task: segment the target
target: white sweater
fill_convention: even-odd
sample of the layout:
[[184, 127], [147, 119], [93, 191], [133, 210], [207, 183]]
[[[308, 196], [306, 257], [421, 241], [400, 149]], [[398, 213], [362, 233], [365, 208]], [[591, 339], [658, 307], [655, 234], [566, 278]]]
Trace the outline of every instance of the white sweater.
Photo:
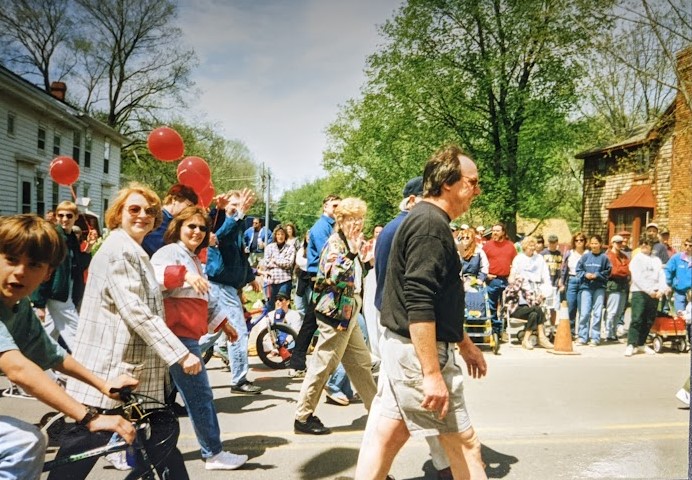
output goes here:
[[651, 295], [655, 291], [665, 291], [667, 287], [665, 275], [661, 261], [658, 257], [652, 255], [648, 255], [641, 252], [633, 257], [629, 265], [631, 277], [631, 292], [640, 291]]

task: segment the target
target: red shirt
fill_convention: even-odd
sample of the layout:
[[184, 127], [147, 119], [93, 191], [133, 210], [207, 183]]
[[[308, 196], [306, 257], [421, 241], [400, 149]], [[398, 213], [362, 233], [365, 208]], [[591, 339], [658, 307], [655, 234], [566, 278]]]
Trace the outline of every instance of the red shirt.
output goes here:
[[614, 279], [627, 279], [630, 274], [629, 267], [629, 263], [630, 259], [623, 253], [616, 254], [612, 249], [608, 249], [606, 254], [610, 261], [612, 265], [611, 273], [609, 278]]
[[499, 277], [508, 277], [510, 273], [512, 261], [517, 254], [516, 250], [513, 243], [505, 239], [499, 242], [494, 240], [490, 240], [485, 243], [483, 247], [489, 262], [489, 274]]

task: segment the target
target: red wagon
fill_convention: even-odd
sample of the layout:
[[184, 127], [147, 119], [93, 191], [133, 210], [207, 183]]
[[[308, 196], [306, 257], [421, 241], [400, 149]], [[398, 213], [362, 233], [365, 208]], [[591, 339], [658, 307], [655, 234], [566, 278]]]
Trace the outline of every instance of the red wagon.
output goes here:
[[658, 353], [661, 351], [664, 342], [670, 342], [671, 347], [681, 353], [687, 352], [690, 346], [687, 336], [686, 322], [681, 316], [673, 317], [659, 313], [654, 322], [650, 330], [649, 334], [652, 339], [652, 345], [655, 352]]

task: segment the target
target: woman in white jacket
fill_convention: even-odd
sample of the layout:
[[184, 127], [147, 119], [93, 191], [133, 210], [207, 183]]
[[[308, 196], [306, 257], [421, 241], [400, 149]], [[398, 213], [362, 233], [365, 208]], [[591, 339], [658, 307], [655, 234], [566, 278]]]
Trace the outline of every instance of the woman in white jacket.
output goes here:
[[[209, 300], [209, 283], [204, 274], [197, 253], [209, 244], [210, 222], [201, 208], [188, 206], [172, 220], [164, 235], [165, 246], [159, 249], [151, 259], [157, 280], [162, 287], [166, 323], [171, 330], [189, 350], [201, 359], [199, 339], [209, 331], [223, 329], [231, 341], [235, 341], [238, 336], [236, 331], [226, 320], [222, 310]], [[202, 371], [196, 375], [190, 375], [177, 365], [170, 366], [170, 374], [183, 399], [200, 446], [206, 470], [231, 470], [242, 466], [249, 458], [245, 455], [237, 455], [223, 451], [217, 414], [213, 401], [213, 394], [203, 362]]]

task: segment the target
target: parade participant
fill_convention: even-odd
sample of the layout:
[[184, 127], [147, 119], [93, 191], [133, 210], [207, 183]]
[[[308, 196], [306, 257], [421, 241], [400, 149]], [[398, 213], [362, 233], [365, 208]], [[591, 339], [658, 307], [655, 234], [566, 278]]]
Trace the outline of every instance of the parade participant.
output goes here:
[[57, 341], [60, 335], [71, 352], [73, 350], [79, 319], [77, 308], [81, 301], [84, 288], [84, 271], [88, 263], [82, 261], [80, 243], [73, 229], [78, 213], [77, 205], [69, 201], [63, 201], [58, 206], [56, 216], [58, 222], [55, 227], [58, 233], [67, 246], [67, 253], [63, 260], [54, 270], [49, 280], [45, 282], [32, 294], [31, 298], [39, 319], [44, 320], [47, 332]]
[[[160, 199], [150, 188], [135, 183], [121, 189], [105, 216], [106, 225], [111, 231], [93, 258], [81, 310], [74, 357], [95, 374], [108, 380], [122, 374], [131, 375], [140, 381], [138, 392], [164, 403], [169, 366], [178, 363], [188, 374], [197, 374], [201, 369], [201, 361], [184, 346], [165, 323], [162, 295], [148, 257], [141, 245], [145, 236], [162, 222]], [[73, 453], [105, 445], [110, 440], [110, 434], [93, 434], [78, 427], [69, 430], [63, 435], [58, 457], [68, 456]], [[122, 403], [105, 395], [97, 389], [69, 378], [66, 387], [68, 393], [86, 405], [102, 411], [117, 409]], [[181, 452], [176, 448], [163, 458], [164, 451], [149, 452], [161, 476], [167, 469], [174, 478], [187, 479], [188, 475]], [[57, 468], [51, 472], [49, 479], [85, 478], [96, 463], [96, 457]], [[170, 428], [179, 429], [176, 421], [175, 425], [152, 425], [152, 441], [155, 445], [161, 435], [168, 437]], [[158, 407], [145, 403], [145, 408]]]
[[150, 233], [145, 236], [142, 246], [150, 257], [160, 248], [164, 245], [163, 237], [172, 219], [185, 208], [198, 204], [198, 196], [191, 187], [180, 184], [175, 184], [169, 189], [167, 194], [164, 198], [162, 210], [162, 220], [160, 225]]
[[346, 198], [334, 209], [335, 231], [327, 240], [320, 257], [313, 301], [319, 332], [317, 343], [301, 389], [295, 416], [294, 427], [295, 432], [319, 435], [331, 433], [314, 414], [319, 398], [330, 376], [341, 362], [368, 411], [377, 389], [371, 371], [371, 357], [356, 318], [362, 307], [362, 288], [365, 268], [360, 258], [360, 251], [363, 241], [362, 228], [367, 208], [365, 202], [357, 198]]
[[[52, 224], [34, 215], [18, 215], [3, 218], [0, 224], [0, 370], [8, 379], [38, 400], [61, 412], [91, 432], [102, 431], [117, 432], [130, 444], [135, 438], [134, 427], [120, 415], [94, 415], [92, 411], [68, 394], [43, 371], [52, 368], [89, 385], [106, 395], [110, 395], [110, 387], [136, 386], [138, 382], [132, 377], [122, 376], [106, 381], [87, 370], [47, 335], [33, 311], [27, 296], [51, 275], [53, 270], [60, 265], [66, 254], [66, 246]], [[47, 447], [46, 436], [35, 426], [7, 415], [0, 415], [0, 478], [36, 480], [40, 478]]]
[[[403, 199], [399, 205], [400, 213], [385, 226], [379, 237], [375, 253], [375, 267], [376, 279], [375, 306], [377, 331], [377, 338], [371, 337], [371, 342], [381, 343], [383, 328], [380, 323], [381, 309], [388, 262], [394, 237], [403, 220], [412, 208], [423, 199], [423, 176], [418, 176], [408, 181], [403, 190]], [[446, 480], [452, 478], [451, 470], [445, 453], [436, 436], [425, 437], [429, 447], [433, 465], [437, 471], [437, 480]], [[372, 404], [364, 437], [368, 435], [370, 431], [376, 424], [379, 417], [379, 397], [376, 396]], [[381, 367], [378, 379], [378, 391], [386, 380], [386, 370]], [[382, 361], [387, 361], [383, 357]]]
[[296, 251], [294, 246], [294, 242], [288, 242], [285, 226], [279, 225], [275, 227], [273, 234], [273, 241], [267, 245], [263, 261], [262, 262], [266, 272], [266, 292], [267, 304], [265, 311], [271, 310], [275, 305], [278, 292], [283, 289], [290, 292], [292, 288], [292, 273], [295, 263]]
[[411, 436], [438, 436], [450, 462], [454, 478], [485, 479], [480, 443], [470, 422], [463, 396], [462, 370], [455, 361], [455, 344], [473, 377], [485, 375], [487, 368], [481, 352], [463, 332], [464, 295], [460, 275], [461, 266], [449, 228], [449, 221], [467, 211], [474, 197], [480, 193], [476, 165], [458, 147], [450, 146], [437, 151], [426, 164], [424, 171], [424, 200], [414, 207], [401, 224], [394, 239], [387, 268], [381, 320], [384, 327], [383, 354], [387, 380], [379, 391], [380, 413], [370, 435], [366, 435], [361, 447], [355, 476], [357, 480], [385, 478], [397, 453]]
[[243, 237], [246, 249], [246, 253], [249, 253], [249, 262], [253, 267], [257, 265], [260, 259], [263, 259], [265, 248], [272, 240], [272, 235], [268, 228], [262, 225], [262, 220], [256, 216], [252, 221], [252, 226], [245, 230]]
[[[336, 195], [328, 195], [323, 199], [322, 206], [323, 213], [310, 230], [308, 238], [307, 259], [306, 271], [310, 279], [307, 283], [304, 294], [310, 299], [312, 295], [312, 290], [317, 273], [320, 255], [323, 247], [333, 232], [334, 224], [334, 212], [342, 199]], [[288, 375], [295, 378], [301, 378], [305, 376], [306, 368], [306, 358], [307, 352], [317, 328], [316, 318], [314, 312], [314, 303], [309, 299], [305, 309], [304, 320], [293, 350]]]
[[[210, 297], [217, 301], [230, 324], [238, 332], [238, 340], [234, 342], [227, 338], [227, 350], [231, 373], [231, 394], [260, 394], [262, 389], [246, 379], [249, 371], [248, 350], [249, 334], [245, 320], [241, 298], [242, 289], [249, 284], [257, 293], [261, 290], [249, 263], [242, 236], [242, 222], [246, 212], [255, 202], [254, 193], [247, 189], [239, 191], [232, 191], [217, 198], [218, 217], [214, 229], [217, 244], [207, 250], [206, 272], [211, 285]], [[201, 339], [202, 344], [211, 340]]]
[[[190, 351], [202, 361], [199, 339], [210, 330], [222, 329], [231, 341], [237, 340], [238, 334], [226, 319], [217, 302], [209, 302], [209, 283], [204, 274], [201, 263], [197, 257], [200, 250], [208, 245], [211, 222], [202, 208], [193, 206], [184, 209], [172, 220], [164, 236], [164, 245], [151, 258], [157, 280], [163, 291], [166, 323], [171, 330]], [[247, 455], [237, 455], [223, 450], [213, 392], [203, 362], [201, 372], [195, 375], [187, 374], [179, 364], [170, 366], [170, 374], [183, 399], [200, 447], [206, 470], [235, 470], [247, 462]]]

